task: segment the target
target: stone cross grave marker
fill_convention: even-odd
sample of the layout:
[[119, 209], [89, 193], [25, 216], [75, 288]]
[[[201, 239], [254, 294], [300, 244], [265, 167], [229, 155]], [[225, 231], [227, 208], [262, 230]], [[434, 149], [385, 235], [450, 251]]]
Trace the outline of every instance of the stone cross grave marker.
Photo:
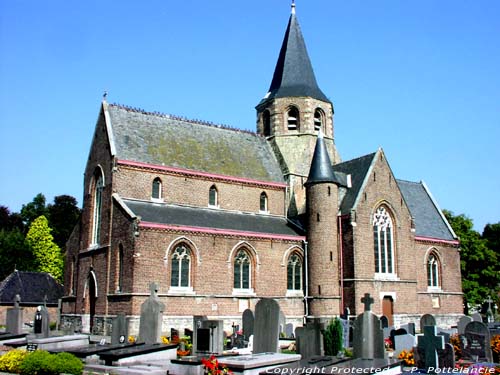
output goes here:
[[493, 301], [489, 295], [488, 298], [486, 301], [488, 304], [488, 308], [486, 314], [487, 318], [487, 322], [489, 323], [493, 323], [494, 321], [494, 316], [492, 308], [492, 303]]
[[438, 350], [444, 349], [444, 338], [441, 336], [437, 336], [437, 328], [434, 326], [424, 326], [424, 332], [423, 336], [418, 336], [418, 347], [424, 356], [425, 360], [424, 359], [425, 369], [434, 368], [434, 369], [438, 368], [439, 363], [438, 356]]
[[466, 326], [464, 334], [461, 338], [461, 342], [463, 358], [475, 361], [483, 361], [492, 362], [492, 353], [490, 345], [490, 333], [485, 323], [473, 321]]
[[275, 300], [267, 298], [261, 298], [255, 306], [255, 311], [253, 353], [255, 354], [259, 353], [272, 352], [276, 353], [279, 352], [279, 324], [280, 308], [278, 304]]
[[354, 358], [369, 359], [384, 358], [385, 354], [383, 331], [381, 327], [380, 320], [377, 316], [370, 311], [371, 307], [375, 300], [366, 292], [361, 301], [364, 305], [364, 312], [358, 316], [354, 322], [353, 333], [353, 354]]
[[253, 335], [254, 331], [254, 314], [252, 310], [248, 309], [247, 309], [243, 311], [242, 318], [242, 329], [245, 340], [248, 340], [251, 335]]
[[462, 316], [459, 320], [457, 324], [458, 333], [459, 335], [463, 335], [465, 332], [465, 328], [467, 325], [469, 323], [473, 321], [471, 317], [467, 316]]
[[141, 311], [139, 329], [139, 336], [138, 341], [150, 344], [160, 343], [161, 336], [163, 312], [166, 306], [160, 300], [157, 293], [158, 291], [158, 287], [156, 283], [150, 283], [150, 296], [145, 300], [141, 306]]
[[112, 321], [111, 344], [126, 344], [128, 341], [128, 326], [125, 314], [121, 313], [114, 317]]
[[430, 314], [425, 314], [421, 317], [420, 322], [420, 332], [423, 333], [424, 333], [424, 327], [429, 326], [436, 326], [436, 321], [434, 316]]
[[23, 308], [20, 307], [20, 303], [21, 299], [19, 294], [16, 294], [14, 300], [14, 308], [7, 308], [6, 319], [6, 331], [15, 334], [21, 334], [23, 326]]

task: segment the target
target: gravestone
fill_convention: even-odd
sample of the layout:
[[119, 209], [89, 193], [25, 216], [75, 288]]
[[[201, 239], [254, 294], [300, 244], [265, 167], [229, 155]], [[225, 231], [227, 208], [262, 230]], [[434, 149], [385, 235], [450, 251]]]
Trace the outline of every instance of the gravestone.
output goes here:
[[254, 331], [254, 314], [252, 310], [248, 309], [247, 309], [243, 311], [242, 318], [242, 326], [243, 334], [245, 338], [245, 340], [248, 340], [251, 335], [253, 335]]
[[390, 338], [390, 335], [391, 331], [395, 329], [395, 327], [393, 326], [389, 326], [384, 328], [383, 329], [383, 333], [384, 339], [386, 338]]
[[438, 354], [438, 350], [444, 350], [444, 338], [441, 336], [437, 336], [437, 328], [434, 326], [424, 326], [424, 334], [419, 336], [418, 337], [418, 346], [419, 354], [424, 356], [423, 363], [426, 369], [432, 368], [436, 369], [439, 365]]
[[283, 337], [285, 333], [285, 330], [286, 318], [282, 311], [280, 309], [279, 320], [279, 337]]
[[398, 336], [402, 335], [406, 335], [409, 333], [404, 329], [400, 328], [396, 330], [392, 330], [390, 334], [390, 337], [392, 348], [395, 349], [395, 337]]
[[301, 327], [297, 327], [295, 331], [296, 341], [296, 352], [301, 355], [303, 359], [308, 359], [317, 356], [324, 356], [323, 337], [321, 330], [321, 326], [318, 320], [312, 322], [308, 322], [305, 326]]
[[482, 361], [493, 362], [492, 353], [490, 345], [490, 334], [486, 325], [481, 322], [473, 321], [468, 324], [465, 329], [464, 335], [461, 336], [461, 345], [463, 358], [475, 361]]
[[469, 323], [473, 321], [471, 317], [468, 316], [464, 316], [460, 318], [457, 324], [458, 333], [459, 335], [463, 335], [465, 332], [465, 328], [467, 325]]
[[141, 306], [141, 310], [138, 341], [147, 344], [153, 344], [161, 342], [162, 319], [165, 306], [160, 300], [157, 293], [158, 291], [158, 287], [156, 283], [150, 283], [150, 295]]
[[483, 321], [482, 317], [480, 313], [474, 313], [473, 315], [472, 313], [472, 317], [471, 315], [473, 321], [479, 322], [483, 322]]
[[438, 350], [438, 355], [439, 367], [444, 369], [445, 368], [449, 368], [454, 369], [455, 367], [455, 354], [453, 345], [449, 343], [446, 343], [443, 350]]
[[367, 292], [361, 300], [361, 301], [365, 306], [364, 312], [358, 316], [354, 322], [353, 343], [353, 358], [369, 359], [384, 358], [385, 354], [383, 331], [381, 327], [380, 320], [377, 316], [370, 311], [371, 305], [374, 301]]
[[416, 339], [414, 335], [408, 334], [405, 334], [401, 335], [396, 335], [394, 338], [394, 342], [395, 356], [397, 357], [403, 350], [410, 351], [416, 344]]
[[421, 317], [420, 322], [420, 332], [423, 333], [424, 333], [424, 327], [429, 326], [436, 326], [436, 321], [433, 315], [429, 314], [425, 314]]
[[343, 344], [344, 348], [349, 348], [350, 346], [350, 324], [349, 320], [344, 319], [340, 318], [340, 321], [342, 325], [343, 331]]
[[437, 334], [444, 337], [444, 343], [450, 343], [451, 333], [448, 331], [438, 328], [437, 330]]
[[35, 335], [39, 338], [48, 338], [50, 333], [49, 324], [49, 314], [47, 309], [45, 305], [41, 306], [38, 306], [36, 311], [34, 319], [34, 331]]
[[415, 336], [416, 331], [415, 330], [415, 323], [411, 322], [410, 323], [404, 324], [400, 326], [400, 328], [404, 329], [408, 332], [407, 333]]
[[210, 320], [205, 317], [207, 316], [193, 316], [193, 327], [192, 354], [203, 353], [221, 354], [224, 349], [224, 341], [223, 320]]
[[280, 308], [278, 304], [274, 299], [262, 298], [256, 305], [255, 310], [254, 333], [254, 341], [253, 345], [254, 349], [253, 354], [269, 352], [279, 352], [279, 324]]
[[125, 314], [122, 313], [113, 318], [112, 323], [111, 342], [113, 345], [118, 344], [126, 344], [128, 339], [128, 326]]
[[382, 315], [380, 318], [382, 328], [386, 328], [389, 327], [389, 319], [386, 317], [388, 316]]
[[21, 334], [23, 326], [23, 308], [20, 307], [20, 303], [21, 299], [19, 294], [16, 294], [14, 300], [14, 308], [7, 308], [6, 319], [6, 331], [12, 334]]
[[292, 323], [287, 323], [285, 326], [285, 337], [288, 338], [294, 338], [294, 328]]

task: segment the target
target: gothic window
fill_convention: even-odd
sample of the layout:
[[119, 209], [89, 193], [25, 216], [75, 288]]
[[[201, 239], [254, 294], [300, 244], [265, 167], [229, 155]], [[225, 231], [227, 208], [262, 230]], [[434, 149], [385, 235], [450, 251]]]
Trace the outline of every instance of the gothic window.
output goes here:
[[234, 289], [251, 289], [251, 261], [248, 253], [243, 248], [237, 252], [234, 262]]
[[427, 265], [427, 281], [428, 287], [434, 288], [438, 288], [440, 286], [439, 279], [439, 261], [436, 255], [437, 254], [431, 253], [428, 258]]
[[216, 207], [218, 206], [218, 193], [217, 189], [215, 185], [213, 185], [210, 187], [209, 194], [209, 206]]
[[287, 271], [287, 289], [289, 290], [302, 291], [302, 259], [298, 254], [294, 253], [288, 260]]
[[291, 130], [295, 130], [299, 128], [300, 117], [299, 116], [299, 112], [297, 108], [292, 106], [293, 107], [290, 107], [287, 113], [287, 119], [288, 129]]
[[323, 128], [324, 115], [321, 109], [317, 108], [314, 113], [314, 130], [317, 131], [318, 131]]
[[99, 244], [100, 240], [102, 208], [102, 195], [104, 187], [104, 180], [100, 168], [96, 173], [94, 177], [95, 185], [94, 183], [93, 198], [93, 213], [92, 218], [93, 222], [92, 231], [92, 244]]
[[271, 123], [270, 112], [267, 110], [263, 112], [262, 116], [263, 126], [263, 130], [264, 136], [270, 136], [271, 134]]
[[117, 291], [122, 292], [123, 290], [124, 269], [124, 252], [123, 245], [121, 244], [119, 245], [118, 256], [118, 264], [117, 277], [118, 275]]
[[171, 287], [189, 287], [190, 283], [191, 251], [185, 244], [178, 244], [175, 248], [172, 254], [171, 259]]
[[268, 198], [265, 192], [262, 192], [260, 196], [260, 211], [263, 212], [268, 212]]
[[162, 197], [162, 183], [160, 178], [156, 178], [153, 180], [152, 187], [152, 195], [151, 195], [153, 199], [161, 199]]
[[375, 265], [375, 272], [385, 274], [394, 274], [394, 260], [393, 237], [393, 225], [391, 217], [385, 207], [381, 206], [376, 211], [374, 215], [373, 222], [374, 245]]

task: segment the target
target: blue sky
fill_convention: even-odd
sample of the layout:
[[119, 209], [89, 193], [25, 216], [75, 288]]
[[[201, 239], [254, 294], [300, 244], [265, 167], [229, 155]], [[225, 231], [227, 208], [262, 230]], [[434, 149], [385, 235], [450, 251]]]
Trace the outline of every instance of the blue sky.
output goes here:
[[[40, 191], [51, 201], [55, 195], [68, 194], [82, 200], [83, 173], [103, 92], [108, 90], [108, 101], [141, 108], [255, 130], [255, 106], [268, 90], [290, 12], [290, 0], [214, 1], [187, 0], [115, 1], [50, 1], [0, 0], [0, 203], [16, 212]], [[320, 87], [334, 103], [336, 143], [343, 160], [365, 155], [382, 146], [397, 178], [426, 182], [441, 207], [470, 216], [481, 232], [485, 224], [500, 222], [500, 38], [500, 1], [425, 0], [413, 1], [394, 0], [370, 1], [297, 0], [297, 14]]]

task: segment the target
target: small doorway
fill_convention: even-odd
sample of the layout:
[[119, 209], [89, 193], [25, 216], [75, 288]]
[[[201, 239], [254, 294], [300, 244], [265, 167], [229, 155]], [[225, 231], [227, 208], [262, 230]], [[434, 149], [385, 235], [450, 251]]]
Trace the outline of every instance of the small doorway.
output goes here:
[[382, 314], [387, 317], [389, 326], [393, 326], [393, 308], [394, 302], [392, 297], [390, 296], [385, 296], [383, 297], [382, 306]]
[[94, 324], [94, 320], [96, 309], [97, 290], [96, 277], [94, 271], [90, 271], [88, 278], [88, 284], [89, 318], [89, 323], [90, 333], [94, 332], [93, 331]]

